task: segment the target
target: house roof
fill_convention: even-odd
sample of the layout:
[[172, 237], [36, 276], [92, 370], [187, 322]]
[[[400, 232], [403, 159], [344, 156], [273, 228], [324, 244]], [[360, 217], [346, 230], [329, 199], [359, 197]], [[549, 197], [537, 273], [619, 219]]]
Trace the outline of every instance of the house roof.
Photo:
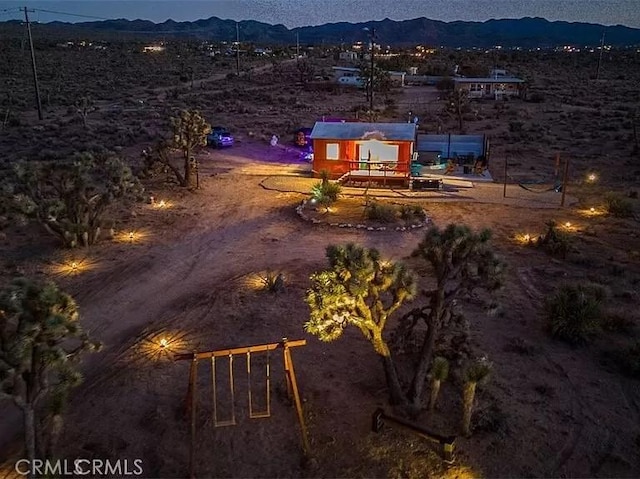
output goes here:
[[518, 78], [512, 77], [500, 77], [496, 78], [490, 77], [476, 77], [472, 78], [460, 77], [453, 78], [454, 82], [459, 83], [524, 83], [524, 80]]
[[324, 122], [316, 122], [311, 134], [311, 139], [322, 139], [345, 140], [374, 138], [382, 140], [401, 141], [414, 141], [416, 133], [416, 125], [412, 123], [368, 123], [350, 122], [346, 123]]

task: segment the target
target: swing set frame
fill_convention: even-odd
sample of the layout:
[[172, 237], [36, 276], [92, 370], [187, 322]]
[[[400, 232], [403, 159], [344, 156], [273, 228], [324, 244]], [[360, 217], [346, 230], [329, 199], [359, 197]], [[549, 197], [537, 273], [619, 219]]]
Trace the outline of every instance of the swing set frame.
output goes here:
[[[290, 348], [306, 346], [306, 340], [290, 340], [283, 338], [281, 342], [219, 350], [178, 354], [174, 355], [174, 361], [190, 360], [189, 383], [185, 403], [185, 415], [189, 418], [190, 428], [190, 448], [189, 461], [190, 477], [195, 479], [195, 450], [197, 431], [196, 423], [197, 411], [197, 374], [198, 362], [202, 360], [210, 360], [212, 369], [213, 397], [213, 418], [215, 427], [236, 425], [234, 403], [235, 398], [233, 372], [233, 355], [246, 355], [249, 384], [249, 418], [263, 418], [270, 417], [270, 372], [269, 353], [279, 349], [283, 350], [284, 369], [288, 394], [295, 407], [298, 421], [300, 426], [303, 450], [304, 454], [308, 457], [310, 450], [307, 428], [305, 424], [301, 401], [296, 378]], [[266, 377], [266, 409], [262, 411], [254, 411], [251, 390], [251, 353], [267, 352], [267, 360], [265, 368]], [[216, 358], [228, 357], [229, 361], [228, 365], [232, 410], [231, 418], [227, 420], [219, 420], [217, 413]]]

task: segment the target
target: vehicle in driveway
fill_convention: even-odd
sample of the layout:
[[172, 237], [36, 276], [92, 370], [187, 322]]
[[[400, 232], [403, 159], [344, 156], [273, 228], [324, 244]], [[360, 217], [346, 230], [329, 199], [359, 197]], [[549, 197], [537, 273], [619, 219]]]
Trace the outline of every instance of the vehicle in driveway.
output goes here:
[[234, 138], [228, 130], [224, 127], [219, 126], [215, 126], [207, 137], [207, 145], [217, 148], [233, 146], [234, 142]]

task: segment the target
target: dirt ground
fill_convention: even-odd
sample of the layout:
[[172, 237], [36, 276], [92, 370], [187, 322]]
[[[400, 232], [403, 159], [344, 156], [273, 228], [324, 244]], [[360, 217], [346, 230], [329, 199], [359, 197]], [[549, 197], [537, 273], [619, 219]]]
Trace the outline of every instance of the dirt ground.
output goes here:
[[[309, 164], [298, 162], [287, 148], [272, 148], [258, 135], [239, 129], [238, 144], [229, 150], [209, 150], [201, 155], [200, 189], [192, 194], [165, 183], [161, 177], [145, 186], [157, 201], [167, 201], [167, 209], [141, 203], [121, 213], [117, 230], [125, 236], [84, 250], [62, 252], [36, 228], [7, 228], [0, 250], [4, 259], [3, 278], [18, 273], [55, 280], [78, 301], [85, 329], [105, 346], [104, 351], [87, 356], [82, 365], [86, 380], [74, 394], [66, 415], [61, 454], [66, 458], [143, 459], [144, 477], [186, 477], [189, 472], [189, 426], [183, 412], [189, 372], [188, 361], [172, 362], [159, 349], [160, 340], [167, 339], [170, 351], [187, 352], [277, 342], [283, 338], [308, 340], [306, 346], [292, 350], [312, 450], [311, 459], [304, 459], [294, 407], [287, 397], [281, 355], [271, 353], [271, 418], [249, 419], [246, 359], [234, 359], [236, 426], [214, 428], [210, 362], [198, 366], [196, 477], [637, 477], [640, 470], [640, 381], [623, 376], [610, 357], [637, 336], [640, 320], [637, 310], [640, 240], [636, 221], [589, 213], [591, 205], [601, 212], [604, 192], [619, 188], [613, 172], [602, 169], [604, 183], [596, 187], [573, 182], [571, 207], [554, 208], [555, 194], [543, 198], [510, 185], [510, 201], [502, 199], [497, 185], [489, 185], [489, 197], [467, 192], [460, 197], [413, 196], [401, 199], [422, 206], [435, 226], [462, 222], [475, 229], [490, 227], [496, 249], [508, 265], [506, 286], [491, 309], [481, 301], [465, 302], [461, 308], [472, 324], [471, 356], [487, 356], [494, 366], [490, 381], [478, 391], [473, 436], [456, 440], [456, 465], [445, 467], [428, 441], [388, 427], [378, 434], [371, 432], [371, 415], [378, 406], [388, 409], [383, 371], [370, 345], [356, 330], [349, 330], [335, 343], [322, 343], [302, 330], [309, 313], [303, 299], [311, 273], [325, 267], [325, 246], [349, 242], [379, 249], [386, 258], [403, 260], [419, 272], [421, 265], [409, 256], [422, 237], [422, 230], [398, 232], [336, 228], [304, 222], [294, 210], [306, 196]], [[633, 324], [627, 333], [606, 332], [590, 346], [574, 347], [550, 339], [545, 329], [543, 301], [560, 283], [592, 281], [608, 287], [612, 306]], [[442, 434], [457, 434], [461, 411], [460, 379], [456, 373], [444, 384], [439, 407], [433, 415], [423, 414], [416, 422]], [[570, 226], [574, 249], [567, 260], [556, 259], [515, 241], [516, 234], [540, 234], [551, 219]], [[7, 477], [11, 477], [11, 458], [19, 457], [18, 412], [4, 402], [0, 450]], [[266, 399], [258, 377], [267, 360], [265, 355], [253, 356], [251, 383], [255, 409], [261, 409]], [[268, 272], [283, 272], [286, 289], [277, 295], [256, 289], [256, 280]], [[218, 420], [231, 414], [226, 364], [221, 360]], [[410, 106], [423, 97], [412, 88], [397, 100]], [[537, 178], [548, 179], [554, 164], [547, 154]], [[62, 272], [60, 266], [74, 260], [82, 265], [77, 275]], [[529, 167], [514, 165], [513, 174], [522, 179], [533, 176]], [[512, 158], [536, 159], [535, 152], [518, 150]], [[134, 158], [142, 143], [123, 150]], [[589, 168], [580, 163], [573, 178]], [[497, 149], [505, 154], [506, 142]]]

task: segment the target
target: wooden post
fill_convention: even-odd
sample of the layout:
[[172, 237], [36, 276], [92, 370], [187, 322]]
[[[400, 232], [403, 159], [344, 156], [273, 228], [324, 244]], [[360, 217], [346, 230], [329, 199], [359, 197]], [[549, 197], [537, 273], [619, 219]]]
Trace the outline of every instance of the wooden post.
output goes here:
[[196, 433], [197, 400], [196, 386], [197, 374], [197, 356], [194, 354], [190, 369], [190, 378], [189, 387], [190, 401], [189, 405], [190, 425], [190, 453], [189, 460], [190, 478], [195, 479], [195, 455]]
[[287, 343], [287, 339], [283, 337], [284, 349], [284, 353], [283, 351], [285, 372], [293, 394], [294, 403], [298, 419], [300, 425], [303, 445], [303, 448], [305, 455], [309, 456], [310, 452], [310, 448], [308, 440], [307, 431], [305, 423], [294, 369], [289, 347]]
[[565, 206], [565, 199], [568, 180], [569, 159], [567, 158], [565, 162], [564, 170], [562, 187], [561, 206]]
[[556, 182], [556, 184], [558, 179], [560, 171], [560, 153], [556, 153], [555, 162], [554, 177]]
[[506, 155], [505, 154], [504, 170], [504, 174], [503, 193], [503, 198], [506, 198], [507, 182], [507, 176], [508, 160]]

